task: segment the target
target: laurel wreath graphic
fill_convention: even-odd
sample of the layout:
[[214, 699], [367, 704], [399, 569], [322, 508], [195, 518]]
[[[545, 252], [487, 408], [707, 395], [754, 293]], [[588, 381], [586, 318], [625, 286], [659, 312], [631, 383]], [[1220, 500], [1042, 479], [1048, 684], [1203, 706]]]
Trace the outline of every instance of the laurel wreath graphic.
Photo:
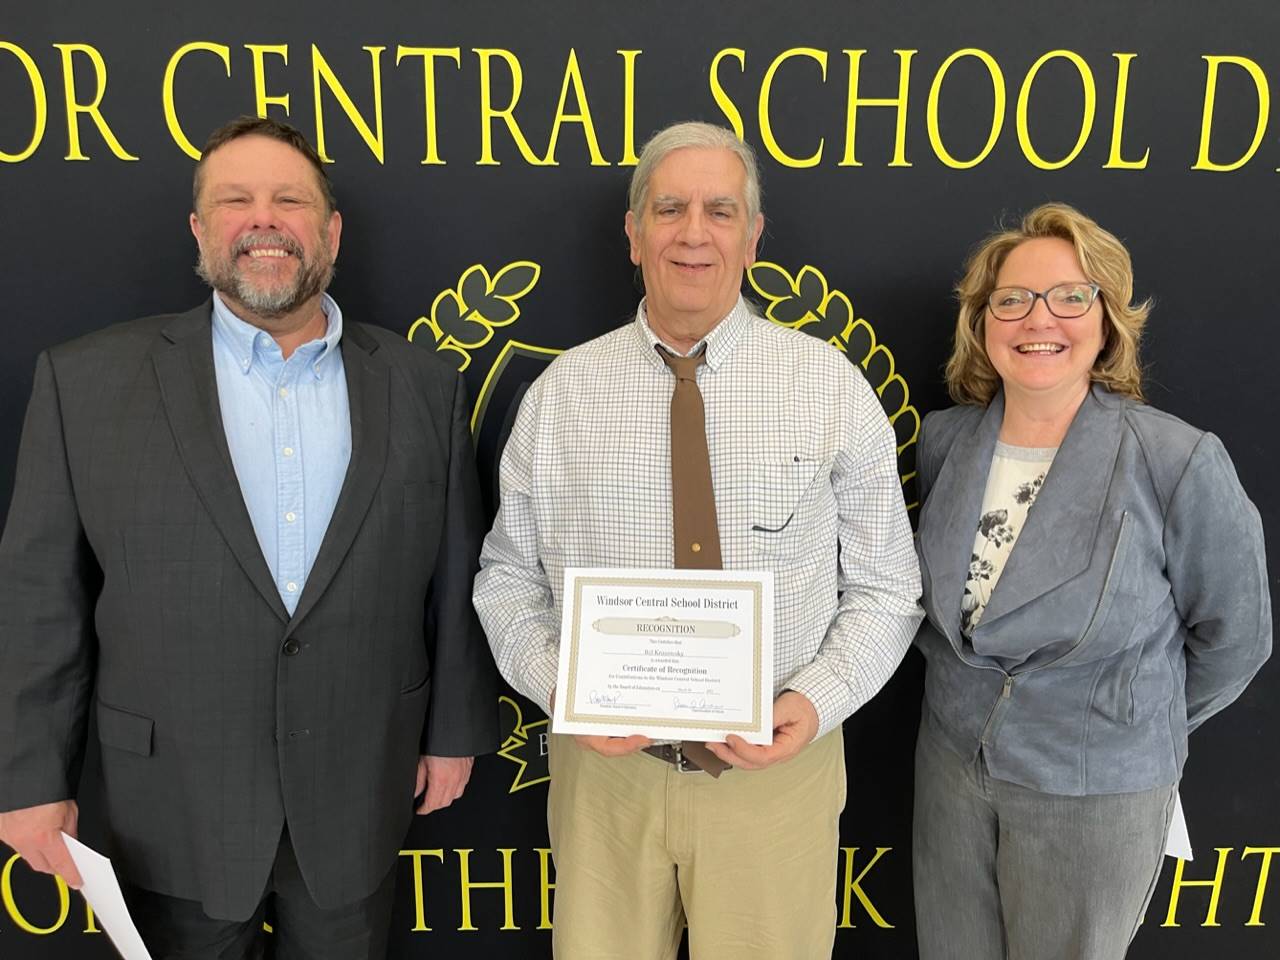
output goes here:
[[542, 268], [537, 263], [522, 260], [509, 263], [492, 275], [482, 264], [473, 265], [463, 272], [456, 287], [443, 290], [433, 301], [429, 317], [421, 315], [410, 327], [407, 336], [412, 343], [423, 327], [431, 332], [437, 352], [453, 352], [457, 357], [457, 369], [464, 372], [471, 363], [471, 351], [484, 346], [493, 338], [495, 329], [513, 324], [522, 314], [518, 303], [538, 282]]
[[[915, 476], [913, 447], [919, 437], [920, 413], [910, 400], [909, 385], [897, 371], [893, 353], [878, 337], [870, 321], [857, 315], [847, 294], [832, 288], [821, 269], [804, 264], [794, 275], [776, 262], [758, 261], [748, 269], [749, 283], [766, 304], [765, 316], [773, 323], [801, 331], [833, 345], [860, 366], [878, 396], [895, 433], [900, 477], [904, 489]], [[518, 302], [539, 282], [541, 266], [531, 261], [521, 260], [510, 263], [491, 275], [481, 263], [470, 266], [461, 274], [457, 286], [440, 291], [433, 302], [429, 316], [418, 317], [408, 330], [408, 339], [455, 355], [458, 371], [466, 371], [472, 361], [472, 352], [489, 344], [498, 328], [510, 326], [522, 315]], [[513, 346], [552, 356], [560, 351], [508, 341], [484, 381], [473, 416], [474, 429], [491, 387]], [[424, 328], [430, 332], [431, 341], [420, 334]], [[908, 501], [908, 510], [918, 505]]]
[[[901, 481], [905, 485], [915, 476], [914, 457], [906, 455], [918, 438], [920, 419], [919, 411], [911, 404], [909, 388], [904, 378], [898, 373], [892, 351], [877, 338], [874, 328], [865, 318], [857, 317], [850, 299], [841, 291], [831, 289], [823, 273], [811, 265], [804, 265], [794, 276], [777, 263], [759, 260], [748, 269], [748, 278], [753, 288], [766, 302], [765, 316], [774, 323], [804, 332], [833, 345], [861, 367], [878, 396], [895, 433]], [[908, 503], [908, 510], [916, 507], [917, 503]]]

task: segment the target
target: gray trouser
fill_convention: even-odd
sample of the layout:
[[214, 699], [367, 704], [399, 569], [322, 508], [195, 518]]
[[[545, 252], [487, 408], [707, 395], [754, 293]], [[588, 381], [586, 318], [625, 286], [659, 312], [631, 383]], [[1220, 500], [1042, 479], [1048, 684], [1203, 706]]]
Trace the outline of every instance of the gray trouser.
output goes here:
[[1138, 927], [1158, 877], [1176, 789], [1170, 786], [1135, 793], [1076, 797], [1047, 794], [989, 777], [982, 755], [967, 763], [930, 732], [927, 718], [922, 725], [916, 751], [913, 870], [920, 960], [1121, 960]]

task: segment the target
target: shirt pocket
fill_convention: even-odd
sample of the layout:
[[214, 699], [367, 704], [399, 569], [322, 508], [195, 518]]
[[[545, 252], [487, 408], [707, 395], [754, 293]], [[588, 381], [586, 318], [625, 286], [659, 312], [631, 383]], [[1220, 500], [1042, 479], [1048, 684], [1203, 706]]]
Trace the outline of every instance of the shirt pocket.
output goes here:
[[764, 568], [789, 565], [802, 558], [807, 547], [805, 532], [810, 524], [808, 505], [821, 485], [820, 480], [829, 473], [830, 465], [825, 461], [797, 456], [784, 461], [761, 461], [750, 464], [749, 513], [749, 532], [752, 562]]

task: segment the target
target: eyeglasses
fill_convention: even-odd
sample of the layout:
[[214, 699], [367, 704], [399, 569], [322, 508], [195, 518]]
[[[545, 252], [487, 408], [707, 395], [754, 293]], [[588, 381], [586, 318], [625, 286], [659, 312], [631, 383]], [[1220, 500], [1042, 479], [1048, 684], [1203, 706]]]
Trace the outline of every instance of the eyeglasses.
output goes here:
[[1099, 285], [1094, 283], [1060, 283], [1041, 293], [1021, 287], [1000, 287], [991, 292], [987, 300], [988, 310], [997, 320], [1008, 322], [1018, 321], [1029, 315], [1037, 298], [1044, 300], [1047, 308], [1052, 315], [1061, 319], [1072, 319], [1080, 317], [1089, 311], [1101, 291]]

